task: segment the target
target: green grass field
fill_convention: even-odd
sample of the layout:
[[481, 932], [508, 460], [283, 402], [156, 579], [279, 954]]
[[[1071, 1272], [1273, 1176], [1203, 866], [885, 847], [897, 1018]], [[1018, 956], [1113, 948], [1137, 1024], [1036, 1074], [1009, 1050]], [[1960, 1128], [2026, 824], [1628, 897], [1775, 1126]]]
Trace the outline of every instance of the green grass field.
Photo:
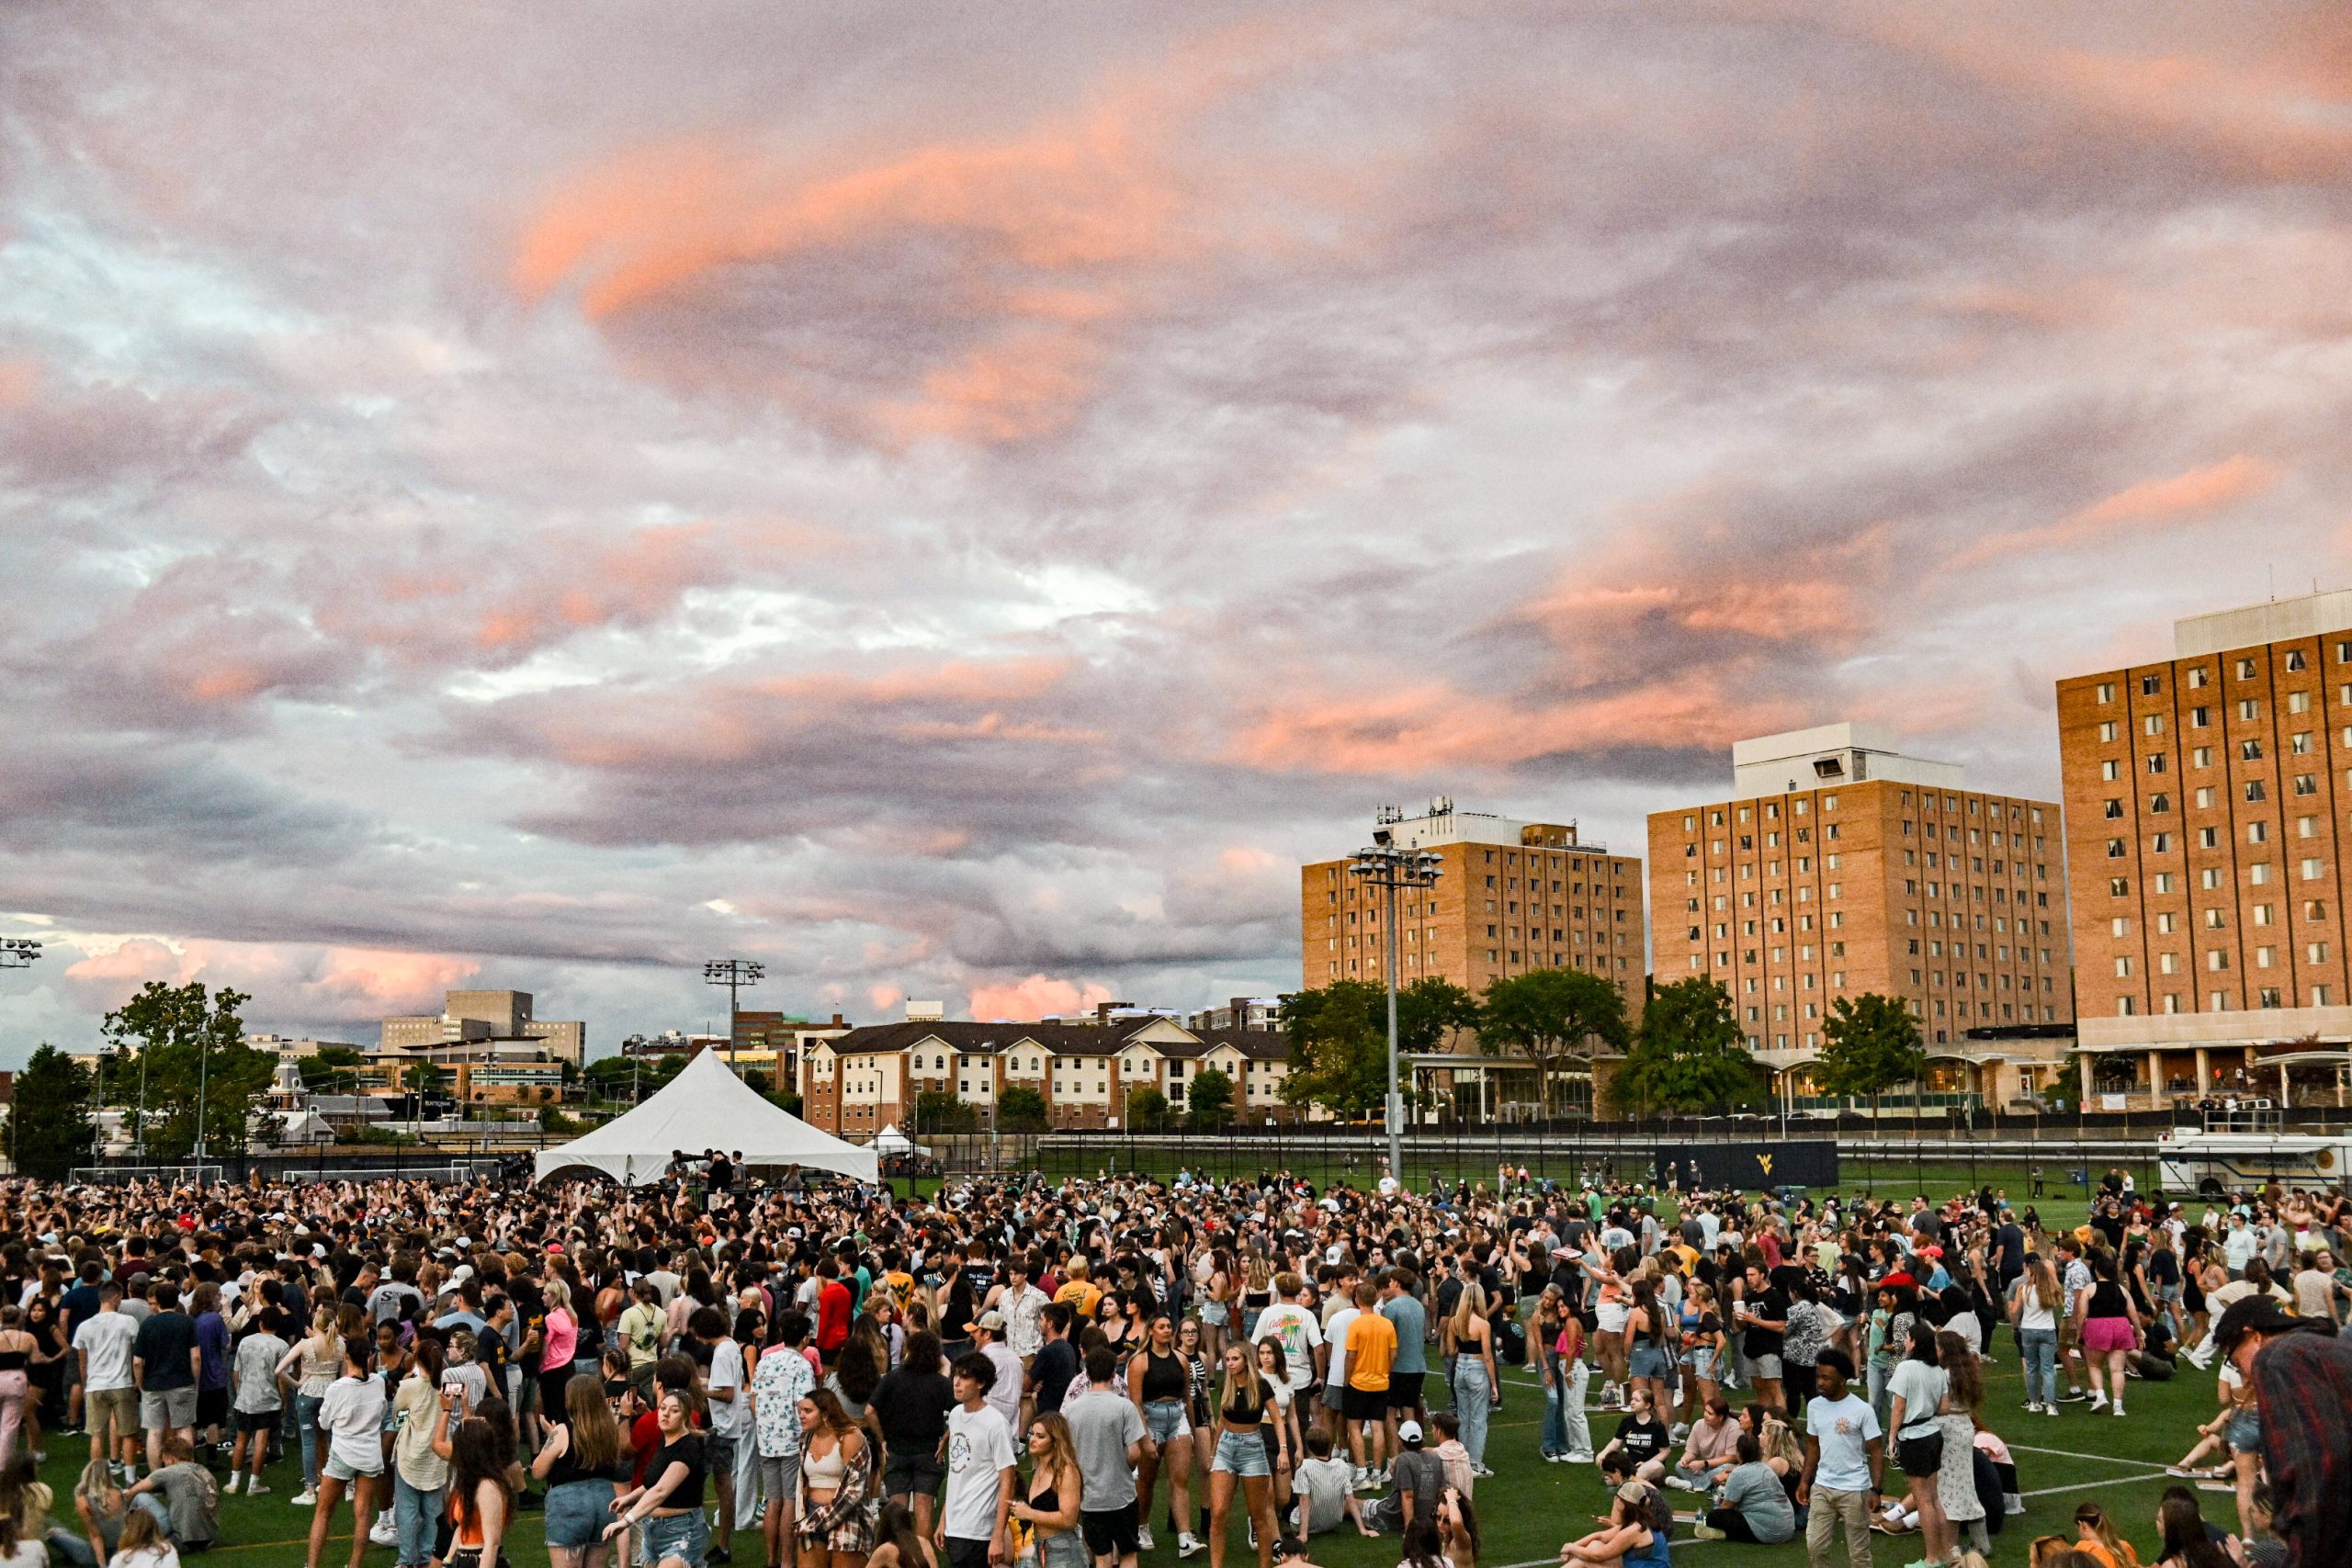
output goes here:
[[[2033, 1535], [2071, 1532], [2072, 1509], [2086, 1498], [2097, 1498], [2119, 1519], [2146, 1562], [2154, 1557], [2154, 1509], [2165, 1483], [2162, 1467], [2185, 1452], [2196, 1423], [2215, 1409], [2213, 1379], [2187, 1367], [2169, 1383], [2133, 1383], [2126, 1420], [2068, 1404], [2058, 1418], [2023, 1414], [2021, 1377], [2006, 1331], [1997, 1337], [1998, 1365], [1988, 1369], [1987, 1423], [2012, 1445], [2029, 1508], [1995, 1539], [1995, 1562], [2021, 1563]], [[1543, 1397], [1531, 1371], [1510, 1371], [1490, 1439], [1488, 1461], [1498, 1474], [1480, 1483], [1476, 1500], [1484, 1537], [1480, 1568], [1522, 1568], [1554, 1560], [1561, 1541], [1584, 1533], [1605, 1500], [1595, 1469], [1544, 1464], [1537, 1454]], [[222, 1498], [223, 1541], [205, 1558], [226, 1568], [280, 1568], [302, 1562], [310, 1512], [287, 1502], [299, 1485], [299, 1466], [289, 1461], [271, 1470], [272, 1495]], [[1393, 1568], [1399, 1557], [1396, 1540], [1365, 1540], [1345, 1532], [1316, 1539], [1314, 1560], [1326, 1568]], [[1671, 1551], [1760, 1568], [1793, 1568], [1805, 1561], [1802, 1541], [1769, 1547], [1691, 1542], [1678, 1535]], [[62, 1500], [68, 1499], [87, 1444], [78, 1437], [52, 1436], [43, 1475]], [[523, 1513], [509, 1551], [517, 1568], [546, 1564], [539, 1515]], [[1877, 1562], [1896, 1568], [1919, 1557], [1917, 1537], [1873, 1536]], [[2209, 1517], [2228, 1528], [2235, 1522], [2233, 1500], [2222, 1493], [2199, 1494]], [[347, 1560], [350, 1540], [347, 1505], [325, 1561], [339, 1565]], [[1152, 1568], [1169, 1568], [1177, 1562], [1166, 1531], [1162, 1499], [1159, 1546], [1145, 1558]], [[1232, 1525], [1232, 1568], [1251, 1564], [1238, 1517]], [[736, 1562], [759, 1568], [761, 1547], [738, 1540]], [[1591, 1416], [1597, 1445], [1614, 1429], [1614, 1415]], [[394, 1552], [370, 1548], [370, 1568], [390, 1568]]]

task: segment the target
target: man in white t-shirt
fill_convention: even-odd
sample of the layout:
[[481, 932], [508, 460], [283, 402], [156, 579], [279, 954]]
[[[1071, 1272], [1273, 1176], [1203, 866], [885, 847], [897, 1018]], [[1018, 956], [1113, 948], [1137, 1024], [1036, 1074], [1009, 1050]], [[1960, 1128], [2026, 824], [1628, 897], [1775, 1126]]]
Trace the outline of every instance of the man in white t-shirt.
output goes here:
[[998, 1372], [994, 1364], [984, 1355], [971, 1351], [954, 1361], [951, 1384], [958, 1404], [948, 1415], [946, 1483], [940, 1529], [947, 1568], [988, 1568], [992, 1552], [1001, 1551], [1010, 1561], [1009, 1512], [1018, 1480], [1015, 1450], [1009, 1427], [986, 1398]]
[[1308, 1287], [1299, 1275], [1284, 1271], [1273, 1280], [1279, 1300], [1261, 1315], [1252, 1337], [1258, 1343], [1272, 1336], [1283, 1346], [1289, 1385], [1295, 1395], [1308, 1388], [1322, 1373], [1324, 1338], [1312, 1308], [1307, 1303]]
[[1362, 1310], [1352, 1301], [1352, 1291], [1359, 1277], [1352, 1269], [1336, 1283], [1333, 1297], [1340, 1304], [1329, 1316], [1322, 1330], [1327, 1354], [1324, 1392], [1322, 1401], [1327, 1427], [1335, 1447], [1345, 1442], [1344, 1393], [1347, 1384], [1345, 1347], [1348, 1330]]
[[77, 1327], [73, 1339], [85, 1392], [85, 1414], [90, 1433], [92, 1461], [113, 1461], [121, 1483], [130, 1484], [140, 1452], [141, 1431], [132, 1365], [138, 1323], [121, 1309], [123, 1292], [119, 1283], [110, 1280], [100, 1285], [100, 1310]]
[[742, 1347], [727, 1333], [718, 1308], [697, 1308], [688, 1326], [696, 1341], [710, 1346], [711, 1362], [706, 1383], [708, 1427], [706, 1437], [706, 1464], [716, 1489], [718, 1549], [731, 1553], [732, 1531], [755, 1528], [758, 1517], [758, 1452], [748, 1425], [747, 1371]]
[[1842, 1523], [1850, 1568], [1868, 1568], [1871, 1561], [1869, 1516], [1883, 1488], [1884, 1458], [1882, 1430], [1871, 1404], [1848, 1392], [1854, 1366], [1843, 1351], [1827, 1348], [1816, 1359], [1815, 1395], [1806, 1403], [1805, 1464], [1795, 1499], [1799, 1506], [1811, 1508], [1805, 1540], [1812, 1564], [1826, 1565], [1833, 1531]]

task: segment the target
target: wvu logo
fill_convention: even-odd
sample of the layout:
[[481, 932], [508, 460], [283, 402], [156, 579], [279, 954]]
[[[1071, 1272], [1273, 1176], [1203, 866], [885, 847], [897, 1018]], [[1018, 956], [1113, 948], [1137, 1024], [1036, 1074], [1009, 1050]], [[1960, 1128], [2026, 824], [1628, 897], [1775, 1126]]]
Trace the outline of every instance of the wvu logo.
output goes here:
[[1768, 1177], [1771, 1174], [1774, 1156], [1769, 1154], [1758, 1154], [1758, 1158], [1762, 1173]]

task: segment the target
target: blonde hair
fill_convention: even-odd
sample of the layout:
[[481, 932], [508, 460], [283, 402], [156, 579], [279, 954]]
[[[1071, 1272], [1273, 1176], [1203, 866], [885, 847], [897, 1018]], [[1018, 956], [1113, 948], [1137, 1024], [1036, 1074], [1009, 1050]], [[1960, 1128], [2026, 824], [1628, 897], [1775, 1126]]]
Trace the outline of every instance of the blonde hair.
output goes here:
[[1452, 1330], [1457, 1337], [1467, 1334], [1472, 1318], [1483, 1316], [1487, 1309], [1483, 1287], [1475, 1280], [1464, 1283], [1451, 1320]]

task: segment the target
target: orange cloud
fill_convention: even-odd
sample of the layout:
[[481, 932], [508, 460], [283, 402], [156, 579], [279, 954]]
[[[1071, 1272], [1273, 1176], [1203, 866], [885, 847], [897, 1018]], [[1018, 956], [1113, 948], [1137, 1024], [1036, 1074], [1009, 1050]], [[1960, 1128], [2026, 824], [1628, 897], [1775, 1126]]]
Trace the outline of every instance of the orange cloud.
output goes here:
[[2274, 466], [2249, 456], [2240, 455], [2170, 476], [2129, 486], [2045, 525], [2010, 531], [1984, 537], [1951, 558], [1949, 567], [1967, 568], [2020, 554], [2087, 546], [2131, 525], [2184, 525], [2267, 491], [2279, 477]]
[[245, 1010], [250, 1021], [274, 1013], [361, 1021], [392, 1013], [437, 1010], [446, 991], [480, 973], [478, 961], [456, 955], [366, 948], [255, 943], [140, 936], [93, 947], [63, 971], [68, 979], [111, 1008], [151, 980], [175, 986], [199, 980], [211, 987], [234, 988], [256, 998]]
[[34, 397], [41, 379], [40, 367], [30, 360], [16, 359], [0, 361], [0, 408], [17, 409], [28, 406]]
[[1032, 1021], [1046, 1017], [1091, 1011], [1098, 1004], [1116, 999], [1113, 991], [1096, 983], [1078, 985], [1037, 973], [1017, 982], [973, 987], [970, 995], [970, 1010], [974, 1019]]

